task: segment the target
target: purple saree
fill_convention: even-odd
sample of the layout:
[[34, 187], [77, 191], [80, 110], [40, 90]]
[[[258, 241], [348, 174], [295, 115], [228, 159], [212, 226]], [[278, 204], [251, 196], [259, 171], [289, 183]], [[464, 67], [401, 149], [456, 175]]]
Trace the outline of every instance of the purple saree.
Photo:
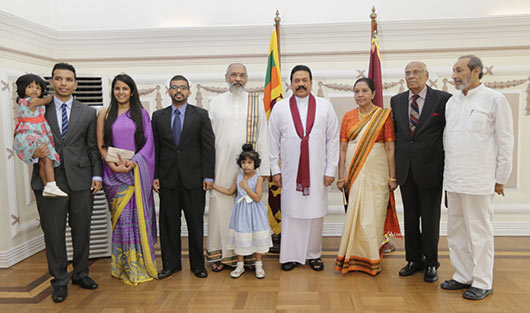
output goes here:
[[[136, 167], [128, 173], [115, 173], [103, 161], [103, 187], [111, 210], [112, 234], [112, 275], [127, 284], [134, 285], [157, 278], [154, 246], [157, 240], [156, 221], [152, 189], [155, 162], [153, 137], [150, 119], [148, 113], [143, 109], [143, 122], [146, 144], [133, 156], [133, 161], [137, 163]], [[114, 147], [135, 151], [134, 133], [136, 124], [125, 113], [118, 116], [113, 125], [113, 143]]]

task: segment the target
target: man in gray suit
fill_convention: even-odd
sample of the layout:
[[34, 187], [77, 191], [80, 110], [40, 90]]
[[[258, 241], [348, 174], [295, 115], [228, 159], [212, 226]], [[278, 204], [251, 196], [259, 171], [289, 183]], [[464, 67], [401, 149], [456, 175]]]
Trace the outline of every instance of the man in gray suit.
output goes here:
[[[55, 174], [57, 185], [69, 195], [65, 198], [50, 198], [42, 196], [43, 184], [39, 174], [39, 165], [35, 163], [31, 183], [36, 197], [41, 226], [44, 234], [49, 272], [53, 277], [52, 281], [53, 291], [52, 298], [54, 302], [63, 302], [67, 295], [67, 286], [70, 279], [67, 269], [67, 258], [65, 237], [67, 214], [72, 236], [73, 250], [74, 249], [72, 282], [86, 289], [95, 289], [99, 287], [88, 275], [89, 239], [91, 219], [93, 204], [93, 194], [100, 190], [102, 170], [100, 156], [97, 149], [96, 138], [96, 110], [74, 99], [71, 94], [77, 87], [75, 68], [71, 64], [59, 63], [53, 67], [51, 83], [55, 90], [55, 94], [52, 101], [46, 105], [46, 119], [52, 131], [55, 147], [60, 156], [60, 166], [55, 168]], [[47, 146], [40, 146], [32, 157], [39, 158], [47, 156], [49, 152]]]

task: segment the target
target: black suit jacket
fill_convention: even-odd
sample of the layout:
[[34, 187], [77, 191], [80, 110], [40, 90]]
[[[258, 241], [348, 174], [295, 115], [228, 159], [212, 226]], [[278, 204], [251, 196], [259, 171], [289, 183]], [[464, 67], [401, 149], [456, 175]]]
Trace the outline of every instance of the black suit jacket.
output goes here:
[[177, 185], [178, 173], [185, 188], [189, 189], [202, 188], [202, 183], [204, 178], [214, 178], [215, 153], [215, 141], [210, 119], [206, 110], [190, 104], [187, 104], [180, 141], [177, 147], [173, 140], [171, 127], [172, 109], [172, 105], [160, 110], [154, 112], [152, 116], [152, 125], [154, 138], [156, 159], [155, 172], [155, 178], [160, 179], [160, 188], [173, 188]]
[[395, 145], [396, 145], [395, 155], [398, 184], [402, 186], [405, 182], [410, 170], [417, 185], [427, 188], [432, 188], [441, 186], [443, 177], [444, 161], [444, 154], [442, 142], [443, 131], [445, 126], [445, 104], [452, 95], [443, 91], [435, 90], [427, 86], [427, 92], [424, 104], [414, 133], [411, 137], [409, 127], [409, 92], [408, 90], [391, 98], [391, 103], [396, 139]]
[[[70, 190], [75, 191], [89, 190], [94, 176], [102, 177], [102, 161], [97, 148], [96, 137], [96, 110], [78, 101], [74, 97], [70, 113], [67, 132], [64, 142], [61, 137], [61, 130], [59, 129], [55, 104], [53, 99], [46, 107], [46, 112], [45, 117], [51, 129], [53, 136], [55, 148], [60, 156], [61, 167], [64, 167], [68, 186]], [[43, 185], [39, 175], [39, 165], [35, 163], [31, 183], [33, 190], [43, 190]]]

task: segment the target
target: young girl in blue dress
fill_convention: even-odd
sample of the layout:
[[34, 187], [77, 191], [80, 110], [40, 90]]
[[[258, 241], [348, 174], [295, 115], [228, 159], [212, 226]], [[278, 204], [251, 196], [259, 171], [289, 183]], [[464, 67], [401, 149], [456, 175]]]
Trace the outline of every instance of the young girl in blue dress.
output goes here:
[[242, 153], [238, 157], [237, 162], [242, 170], [234, 179], [232, 186], [228, 189], [219, 186], [214, 184], [213, 188], [217, 191], [231, 196], [237, 189], [237, 195], [229, 226], [229, 230], [227, 238], [229, 249], [233, 249], [237, 257], [237, 267], [230, 274], [232, 278], [237, 278], [242, 275], [244, 271], [244, 256], [255, 254], [255, 273], [257, 278], [264, 278], [265, 274], [261, 258], [264, 253], [268, 252], [272, 244], [271, 236], [272, 232], [269, 225], [267, 211], [266, 207], [261, 203], [263, 183], [262, 178], [256, 173], [255, 169], [259, 168], [261, 161], [259, 155], [253, 148], [251, 144], [244, 144]]
[[30, 165], [33, 163], [33, 155], [38, 146], [45, 145], [48, 147], [49, 153], [47, 157], [39, 158], [39, 173], [44, 185], [44, 189], [42, 195], [45, 197], [65, 197], [69, 196], [57, 186], [55, 181], [54, 168], [60, 165], [60, 158], [54, 147], [52, 134], [49, 126], [45, 118], [45, 105], [49, 103], [52, 99], [51, 94], [44, 98], [44, 93], [46, 85], [42, 78], [33, 74], [27, 74], [18, 78], [16, 82], [18, 95], [17, 102], [18, 122], [15, 128], [14, 137], [13, 149], [21, 160]]

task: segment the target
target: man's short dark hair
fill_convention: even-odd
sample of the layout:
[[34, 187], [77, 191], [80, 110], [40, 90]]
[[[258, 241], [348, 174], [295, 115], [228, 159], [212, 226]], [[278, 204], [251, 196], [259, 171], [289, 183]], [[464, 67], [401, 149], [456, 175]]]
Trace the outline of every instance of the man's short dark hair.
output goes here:
[[298, 71], [305, 71], [309, 73], [310, 80], [312, 80], [312, 75], [311, 71], [309, 67], [305, 65], [296, 65], [292, 70], [290, 76], [290, 81], [292, 81], [294, 73]]
[[62, 62], [54, 65], [54, 66], [51, 73], [53, 79], [54, 71], [58, 69], [61, 70], [67, 70], [72, 71], [74, 75], [74, 79], [76, 79], [76, 71], [74, 67], [70, 64]]
[[190, 85], [189, 82], [187, 78], [181, 75], [176, 75], [172, 77], [169, 82], [171, 85], [171, 81], [180, 80], [186, 81], [188, 87], [189, 89]]
[[483, 77], [483, 64], [481, 60], [481, 59], [474, 55], [465, 55], [458, 58], [461, 59], [468, 58], [470, 59], [467, 65], [468, 65], [469, 68], [471, 72], [472, 71], [476, 68], [480, 68], [479, 80], [480, 79]]

